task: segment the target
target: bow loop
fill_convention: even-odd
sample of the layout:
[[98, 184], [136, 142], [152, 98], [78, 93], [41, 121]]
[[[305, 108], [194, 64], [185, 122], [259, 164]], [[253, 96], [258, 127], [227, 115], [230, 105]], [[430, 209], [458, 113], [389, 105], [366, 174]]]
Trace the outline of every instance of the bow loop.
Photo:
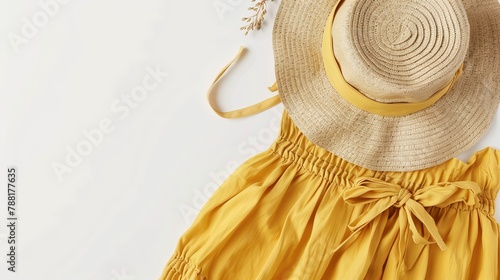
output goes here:
[[458, 181], [456, 182], [444, 182], [422, 188], [415, 192], [414, 198], [426, 207], [433, 206], [443, 208], [451, 204], [459, 202], [463, 202], [468, 205], [474, 205], [478, 203], [478, 199], [477, 195], [482, 191], [476, 182], [470, 181]]
[[353, 205], [360, 204], [366, 204], [377, 201], [382, 198], [393, 197], [398, 197], [399, 192], [401, 188], [397, 185], [379, 179], [367, 177], [360, 177], [354, 181], [353, 187], [346, 189], [343, 193], [343, 197], [345, 201], [349, 204]]

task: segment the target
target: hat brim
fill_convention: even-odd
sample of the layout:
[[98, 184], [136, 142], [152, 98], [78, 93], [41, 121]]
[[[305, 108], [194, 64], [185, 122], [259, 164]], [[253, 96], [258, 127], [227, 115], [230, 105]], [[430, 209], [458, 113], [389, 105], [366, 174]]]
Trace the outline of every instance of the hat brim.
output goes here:
[[462, 0], [467, 13], [471, 32], [468, 52], [466, 56], [462, 75], [448, 92], [433, 105], [416, 113], [399, 117], [385, 117], [364, 111], [345, 101], [335, 90], [331, 84], [324, 68], [322, 53], [322, 43], [324, 28], [330, 13], [339, 0], [288, 0], [281, 2], [274, 24], [273, 33], [273, 47], [275, 62], [276, 79], [280, 97], [290, 117], [307, 138], [317, 145], [350, 162], [368, 169], [380, 171], [409, 171], [422, 169], [443, 163], [473, 146], [487, 131], [496, 112], [500, 98], [500, 5], [496, 0]]

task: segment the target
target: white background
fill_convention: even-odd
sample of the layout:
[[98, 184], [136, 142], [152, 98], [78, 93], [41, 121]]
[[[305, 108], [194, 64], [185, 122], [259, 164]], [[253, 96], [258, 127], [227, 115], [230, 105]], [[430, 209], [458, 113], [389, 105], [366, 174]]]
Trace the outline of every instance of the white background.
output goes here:
[[[132, 1], [69, 0], [67, 4], [58, 3], [54, 13], [43, 23], [43, 5], [36, 1], [17, 0], [0, 3], [0, 64], [0, 95], [0, 203], [0, 279], [77, 280], [83, 279], [124, 280], [158, 279], [181, 234], [187, 229], [200, 207], [235, 165], [239, 165], [251, 156], [266, 149], [276, 137], [282, 105], [251, 117], [233, 120], [222, 119], [211, 110], [206, 100], [205, 93], [216, 74], [237, 52], [241, 44], [249, 50], [230, 70], [223, 80], [217, 98], [222, 109], [233, 109], [255, 103], [272, 95], [267, 89], [275, 80], [271, 38], [272, 22], [279, 3], [270, 3], [265, 27], [244, 37], [241, 18], [249, 15], [250, 0], [190, 1], [154, 0]], [[17, 201], [18, 230], [17, 273], [7, 272], [6, 170], [8, 166], [16, 166], [18, 170]], [[156, 88], [147, 92], [143, 101], [136, 102], [127, 115], [116, 108], [125, 106], [122, 100], [148, 76], [148, 67], [170, 74], [160, 79]], [[86, 150], [88, 154], [78, 162], [74, 157], [70, 168], [67, 157], [86, 141], [83, 131], [95, 131], [108, 118], [114, 128]], [[488, 133], [477, 145], [458, 157], [465, 161], [476, 151], [488, 146], [500, 148], [500, 116], [497, 116]], [[23, 37], [24, 19], [37, 23], [36, 30]], [[53, 167], [58, 164], [69, 166], [59, 179]], [[15, 35], [25, 38], [19, 45], [10, 43]]]

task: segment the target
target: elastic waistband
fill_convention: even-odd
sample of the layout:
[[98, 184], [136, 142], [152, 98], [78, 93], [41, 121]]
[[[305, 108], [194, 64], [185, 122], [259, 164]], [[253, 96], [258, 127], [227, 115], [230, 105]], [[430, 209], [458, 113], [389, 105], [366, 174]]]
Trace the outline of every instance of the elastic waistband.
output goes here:
[[[467, 166], [459, 161], [449, 161], [439, 165], [430, 168], [408, 172], [378, 171], [367, 169], [349, 162], [323, 148], [316, 145], [309, 140], [295, 125], [284, 109], [281, 125], [281, 129], [277, 140], [272, 144], [271, 149], [276, 154], [286, 160], [291, 162], [331, 183], [331, 187], [338, 188], [345, 188], [352, 185], [359, 177], [368, 177], [382, 180], [413, 192], [426, 186], [434, 185], [439, 183], [468, 180], [461, 175], [465, 173]], [[496, 192], [491, 190], [486, 189], [478, 182], [482, 191], [478, 195], [479, 202], [474, 205], [468, 205], [464, 203], [454, 203], [451, 207], [462, 210], [470, 210], [478, 208], [490, 216], [494, 215]]]

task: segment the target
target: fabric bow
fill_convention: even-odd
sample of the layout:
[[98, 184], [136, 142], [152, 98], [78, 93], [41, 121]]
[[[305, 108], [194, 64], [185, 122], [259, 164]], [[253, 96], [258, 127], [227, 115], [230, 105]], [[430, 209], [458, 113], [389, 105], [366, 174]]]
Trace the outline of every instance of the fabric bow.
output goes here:
[[[482, 191], [476, 182], [468, 181], [445, 182], [427, 186], [417, 190], [413, 193], [401, 186], [378, 179], [369, 177], [360, 177], [355, 181], [353, 186], [344, 190], [343, 195], [345, 202], [351, 205], [364, 205], [369, 204], [367, 211], [350, 221], [349, 228], [353, 233], [337, 247], [335, 251], [348, 242], [359, 231], [372, 221], [383, 214], [388, 215], [386, 211], [391, 207], [399, 208], [399, 217], [400, 237], [398, 249], [399, 257], [403, 259], [404, 270], [411, 269], [419, 255], [424, 245], [436, 243], [442, 251], [447, 248], [440, 234], [433, 218], [424, 208], [432, 206], [442, 208], [457, 202], [463, 202], [471, 206], [478, 202], [477, 194]], [[407, 243], [408, 226], [416, 246], [409, 247]], [[419, 232], [418, 228], [423, 228], [423, 234]], [[430, 235], [434, 241], [429, 239]]]

